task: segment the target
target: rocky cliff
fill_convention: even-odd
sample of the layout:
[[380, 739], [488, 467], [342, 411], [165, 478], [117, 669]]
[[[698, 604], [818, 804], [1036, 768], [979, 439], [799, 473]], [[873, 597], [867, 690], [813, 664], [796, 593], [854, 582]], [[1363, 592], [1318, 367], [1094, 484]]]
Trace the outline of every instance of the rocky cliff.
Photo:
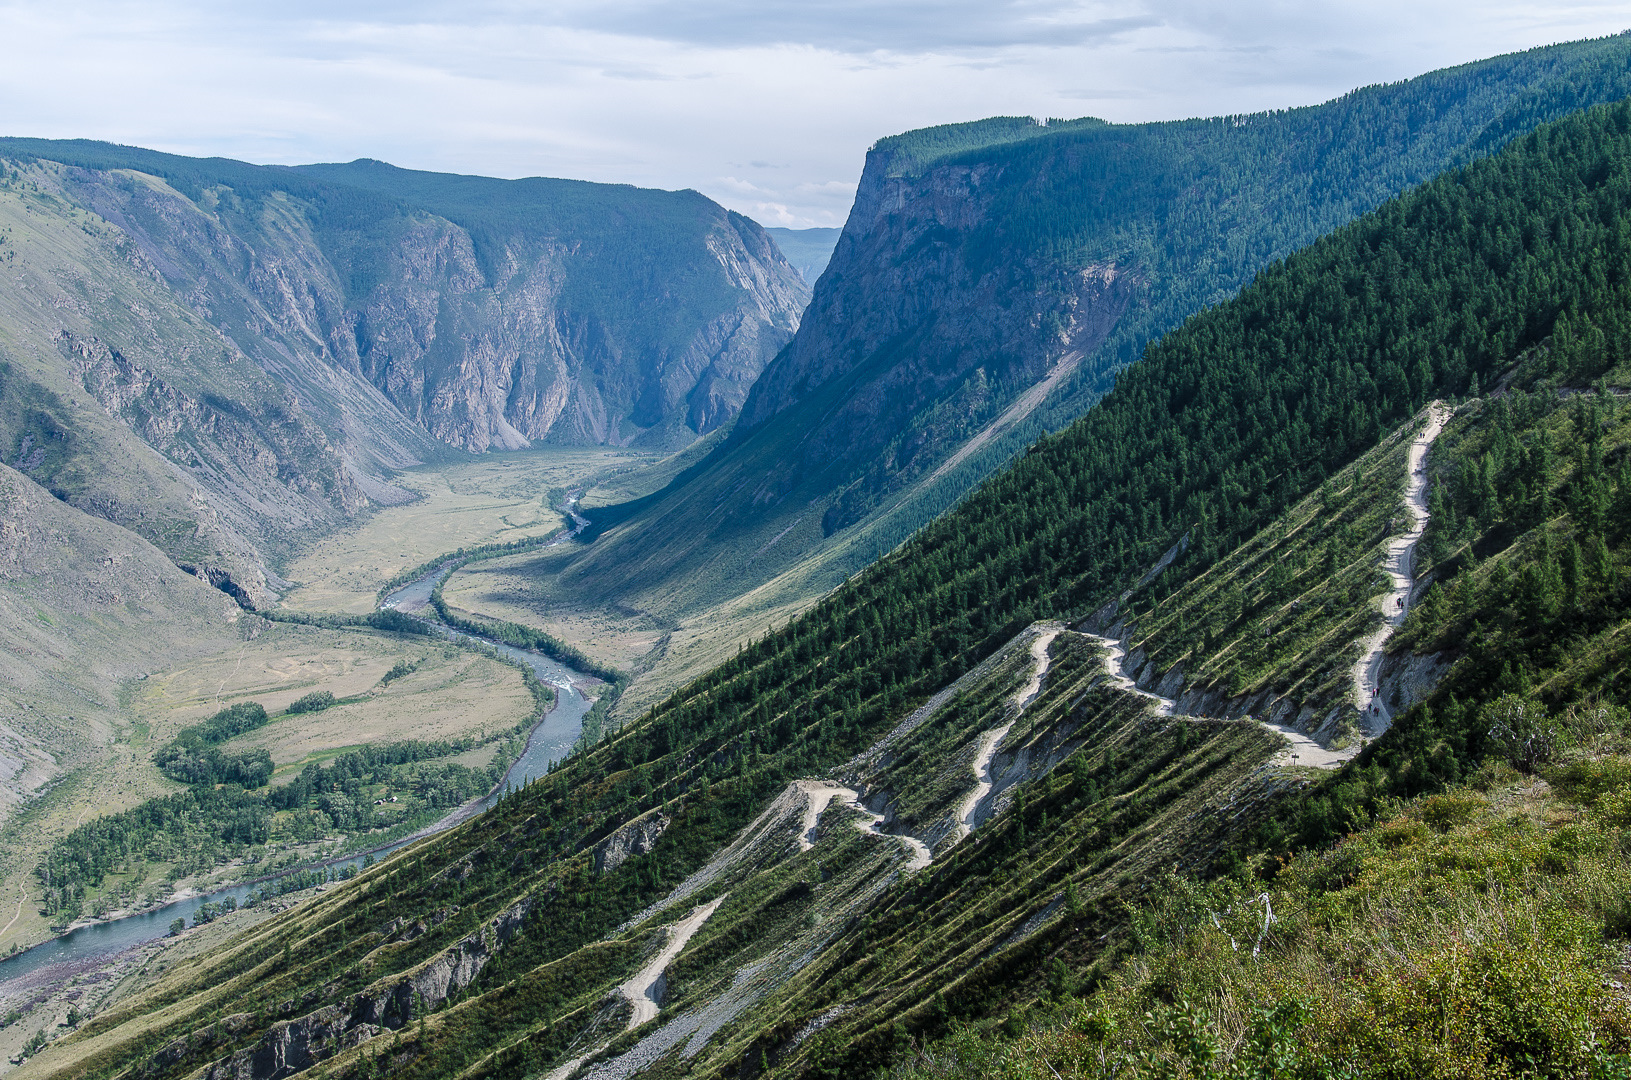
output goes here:
[[401, 200], [412, 211], [396, 242], [383, 249], [369, 289], [355, 289], [347, 341], [337, 346], [337, 357], [384, 391], [402, 410], [446, 442], [469, 449], [514, 448], [535, 441], [678, 446], [733, 420], [758, 373], [796, 331], [809, 290], [759, 226], [694, 192], [665, 192], [547, 179], [509, 181], [411, 172], [364, 160], [346, 165], [303, 167], [300, 174]]
[[601, 540], [559, 576], [563, 588], [601, 597], [613, 594], [662, 614], [678, 616], [770, 584], [778, 604], [828, 589], [945, 510], [1046, 431], [1062, 428], [1092, 406], [1154, 338], [1247, 284], [1266, 265], [1445, 167], [1495, 149], [1526, 125], [1631, 91], [1631, 42], [1623, 36], [1520, 53], [1352, 93], [1318, 106], [1253, 115], [1139, 125], [1003, 117], [886, 137], [870, 151], [851, 214], [793, 342], [764, 370], [729, 437], [708, 459], [654, 497], [595, 517]]
[[268, 562], [368, 505], [405, 499], [390, 473], [452, 451], [520, 448], [538, 442], [679, 446], [732, 421], [759, 371], [795, 331], [809, 290], [759, 227], [698, 195], [549, 180], [505, 181], [404, 172], [372, 161], [298, 171], [176, 157], [98, 143], [0, 140], [0, 264], [13, 286], [0, 304], [0, 361], [8, 364], [0, 414], [5, 459], [76, 506], [127, 526], [249, 603], [266, 603], [279, 587]]
[[745, 404], [739, 424], [743, 437], [834, 385], [844, 384], [841, 396], [754, 495], [758, 502], [777, 500], [815, 473], [889, 473], [893, 482], [875, 476], [828, 507], [822, 521], [827, 534], [852, 523], [869, 509], [876, 489], [930, 469], [1060, 365], [1072, 366], [1099, 346], [1118, 320], [1139, 277], [1137, 269], [1110, 261], [1073, 265], [1022, 251], [997, 259], [973, 258], [966, 240], [991, 224], [994, 196], [1011, 180], [999, 165], [954, 162], [915, 176], [898, 169], [899, 152], [883, 147], [870, 153], [848, 222], [806, 317], [808, 328], [766, 371]]

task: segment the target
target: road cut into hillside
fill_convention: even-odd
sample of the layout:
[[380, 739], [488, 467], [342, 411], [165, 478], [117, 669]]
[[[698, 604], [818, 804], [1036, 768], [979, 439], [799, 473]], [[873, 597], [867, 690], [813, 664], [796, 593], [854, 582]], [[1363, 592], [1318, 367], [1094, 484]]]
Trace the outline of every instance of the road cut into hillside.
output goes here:
[[1159, 715], [1170, 716], [1175, 714], [1176, 704], [1174, 700], [1139, 688], [1131, 677], [1126, 674], [1123, 667], [1126, 653], [1120, 642], [1100, 635], [1085, 634], [1105, 649], [1104, 666], [1107, 675], [1118, 688], [1156, 702], [1156, 710]]
[[1413, 597], [1415, 551], [1429, 521], [1425, 456], [1450, 416], [1450, 410], [1437, 401], [1429, 407], [1427, 422], [1412, 442], [1408, 452], [1405, 503], [1412, 520], [1409, 530], [1389, 542], [1384, 567], [1392, 586], [1382, 601], [1383, 625], [1362, 642], [1360, 657], [1354, 666], [1354, 703], [1362, 718], [1361, 728], [1368, 740], [1378, 737], [1392, 725], [1392, 711], [1380, 693], [1380, 675], [1387, 641], [1408, 615]]
[[1041, 631], [1031, 645], [1030, 652], [1033, 659], [1032, 676], [1014, 694], [1013, 703], [1015, 710], [1007, 723], [982, 733], [971, 768], [977, 781], [956, 812], [956, 833], [959, 842], [973, 831], [978, 808], [991, 793], [994, 783], [991, 767], [997, 748], [1018, 720], [1019, 716], [1039, 695], [1050, 664], [1049, 647], [1062, 631], [1063, 627], [1051, 627]]
[[[1339, 749], [1327, 748], [1294, 727], [1254, 718], [1257, 722], [1283, 736], [1290, 744], [1277, 754], [1271, 764], [1336, 768], [1355, 757], [1367, 741], [1383, 734], [1391, 724], [1391, 711], [1378, 692], [1386, 643], [1408, 614], [1415, 581], [1413, 570], [1415, 550], [1428, 524], [1426, 454], [1451, 414], [1449, 409], [1437, 401], [1427, 409], [1427, 421], [1408, 446], [1405, 503], [1412, 520], [1409, 530], [1388, 542], [1384, 563], [1392, 587], [1382, 600], [1384, 625], [1361, 642], [1360, 659], [1354, 664], [1354, 697], [1365, 739]], [[1120, 642], [1100, 635], [1089, 635], [1105, 649], [1104, 668], [1111, 682], [1119, 688], [1153, 701], [1158, 715], [1176, 715], [1176, 701], [1139, 688], [1124, 669], [1126, 651]]]
[[692, 937], [723, 902], [726, 897], [721, 896], [710, 903], [698, 906], [684, 918], [667, 929], [667, 939], [662, 949], [632, 977], [617, 989], [631, 1003], [632, 1012], [626, 1028], [631, 1030], [650, 1020], [655, 1019], [659, 1011], [665, 972]]
[[[1351, 758], [1356, 751], [1327, 749], [1306, 734], [1290, 726], [1257, 720], [1261, 724], [1286, 738], [1290, 745], [1276, 756], [1273, 763], [1281, 765], [1303, 765], [1324, 768], [1334, 768]], [[1124, 671], [1125, 650], [1119, 642], [1099, 635], [1088, 635], [1105, 649], [1104, 666], [1108, 677], [1118, 688], [1153, 701], [1158, 715], [1176, 716], [1176, 701], [1139, 688]]]
[[[616, 992], [625, 998], [631, 1006], [631, 1013], [624, 1030], [632, 1030], [656, 1018], [659, 1013], [666, 972], [688, 942], [726, 899], [727, 893], [707, 904], [699, 905], [682, 920], [666, 928], [666, 939], [661, 949], [633, 976], [618, 987]], [[603, 1050], [610, 1044], [610, 1040], [589, 1051], [564, 1063], [548, 1074], [547, 1080], [565, 1080], [586, 1060]]]
[[794, 782], [793, 787], [803, 794], [807, 800], [801, 821], [798, 841], [801, 852], [813, 849], [819, 817], [835, 801], [863, 816], [864, 820], [854, 823], [859, 831], [899, 841], [908, 851], [908, 860], [904, 868], [907, 872], [914, 872], [928, 866], [933, 858], [925, 843], [910, 835], [887, 832], [883, 829], [884, 815], [873, 812], [860, 802], [859, 794], [854, 790], [830, 781], [803, 780]]

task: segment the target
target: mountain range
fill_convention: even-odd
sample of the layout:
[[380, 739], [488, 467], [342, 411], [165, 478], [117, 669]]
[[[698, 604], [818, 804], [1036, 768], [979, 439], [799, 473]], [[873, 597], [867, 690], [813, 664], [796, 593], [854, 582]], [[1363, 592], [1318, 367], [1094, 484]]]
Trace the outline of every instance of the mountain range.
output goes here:
[[1357, 91], [1320, 106], [1210, 119], [1134, 125], [999, 118], [882, 138], [867, 157], [854, 207], [795, 338], [756, 382], [730, 435], [709, 456], [648, 498], [590, 512], [597, 541], [575, 556], [540, 561], [552, 596], [610, 598], [676, 620], [753, 591], [767, 609], [819, 595], [907, 538], [1049, 430], [1059, 430], [1086, 411], [1158, 335], [1230, 295], [1284, 256], [1413, 184], [1490, 152], [1542, 121], [1631, 92], [1624, 37], [1531, 50]]
[[808, 289], [760, 227], [696, 194], [557, 180], [508, 181], [412, 172], [369, 161], [291, 169], [182, 158], [105, 143], [0, 140], [8, 202], [6, 267], [14, 283], [5, 320], [4, 442], [7, 461], [72, 504], [124, 526], [234, 588], [251, 604], [269, 604], [278, 584], [271, 566], [296, 539], [322, 533], [367, 507], [409, 497], [389, 482], [391, 471], [452, 453], [552, 443], [681, 447], [733, 420], [754, 379], [796, 329]]
[[[870, 152], [853, 212], [802, 313], [767, 315], [801, 282], [761, 229], [719, 211], [692, 255], [682, 280], [738, 269], [710, 298], [784, 336], [732, 407], [693, 423], [698, 381], [617, 434], [688, 450], [652, 472], [664, 485], [623, 502], [597, 501], [578, 537], [515, 557], [559, 593], [681, 617], [760, 588], [805, 608], [466, 821], [408, 844], [360, 872], [268, 882], [251, 904], [57, 993], [67, 1030], [27, 1045], [19, 1076], [139, 1078], [797, 1076], [1608, 1077], [1631, 1068], [1631, 1004], [1622, 979], [1631, 917], [1631, 653], [1631, 40], [1623, 36], [1498, 57], [1298, 110], [1149, 125], [1000, 118], [884, 138]], [[8, 167], [4, 263], [19, 244], [6, 396], [57, 426], [20, 427], [0, 541], [44, 573], [115, 557], [123, 511], [93, 501], [89, 446], [157, 476], [199, 477], [232, 446], [260, 467], [269, 526], [199, 482], [193, 515], [250, 548], [302, 531], [390, 496], [389, 452], [442, 455], [479, 409], [410, 408], [441, 370], [353, 303], [331, 310], [222, 238], [210, 257], [321, 327], [348, 311], [356, 364], [314, 333], [300, 363], [269, 359], [297, 329], [226, 301], [226, 272], [185, 278], [168, 231], [122, 224], [83, 193], [130, 183], [176, 214], [283, 223], [305, 221], [345, 298], [417, 296], [401, 229], [468, 240], [472, 291], [436, 303], [462, 343], [510, 304], [523, 235], [501, 182], [406, 173], [368, 162], [291, 171], [315, 188], [193, 185], [187, 168], [225, 176], [235, 164], [122, 166], [21, 156]], [[68, 612], [124, 637], [129, 620], [247, 635], [269, 624], [175, 565], [176, 532], [147, 528], [114, 599]], [[145, 805], [66, 830], [40, 863], [41, 904], [76, 906], [142, 861], [164, 824]], [[188, 827], [247, 858], [274, 797], [205, 783]], [[347, 429], [304, 400], [324, 370], [382, 419]], [[300, 783], [381, 806], [388, 785], [312, 762]], [[618, 313], [610, 292], [567, 281], [559, 311]], [[67, 605], [39, 588], [6, 617], [19, 624]], [[612, 439], [599, 430], [562, 405], [560, 438]], [[125, 354], [169, 359], [169, 398]], [[585, 226], [584, 259], [628, 269], [639, 252], [594, 248]], [[128, 299], [80, 312], [66, 281]], [[220, 754], [253, 749], [221, 713]], [[386, 611], [381, 633], [421, 634], [408, 616]], [[94, 385], [131, 403], [90, 410]], [[483, 386], [473, 345], [456, 367]], [[659, 332], [653, 310], [619, 325]]]

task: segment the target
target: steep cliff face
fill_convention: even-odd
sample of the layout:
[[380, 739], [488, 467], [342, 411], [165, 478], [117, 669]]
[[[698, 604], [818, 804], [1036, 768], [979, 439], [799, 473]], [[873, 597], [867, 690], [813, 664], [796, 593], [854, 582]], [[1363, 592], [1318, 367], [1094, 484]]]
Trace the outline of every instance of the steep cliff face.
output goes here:
[[392, 243], [383, 247], [365, 288], [354, 284], [354, 311], [347, 315], [350, 344], [338, 347], [338, 358], [380, 388], [406, 413], [445, 442], [468, 449], [513, 448], [538, 442], [680, 446], [734, 419], [754, 379], [796, 330], [809, 290], [760, 227], [693, 192], [665, 192], [543, 179], [509, 181], [413, 172], [370, 161], [300, 168], [300, 175], [398, 200], [411, 211]]
[[760, 227], [698, 195], [549, 180], [508, 181], [408, 172], [375, 161], [280, 171], [106, 148], [88, 154], [57, 143], [25, 147], [75, 164], [66, 177], [76, 200], [127, 232], [165, 280], [246, 353], [293, 386], [348, 439], [385, 464], [401, 464], [422, 453], [422, 433], [464, 450], [513, 449], [537, 442], [681, 445], [733, 419], [755, 377], [795, 331], [809, 290]]
[[128, 527], [248, 603], [266, 603], [277, 593], [276, 558], [369, 505], [404, 500], [390, 473], [451, 451], [519, 448], [537, 442], [681, 446], [733, 420], [758, 372], [793, 335], [809, 291], [758, 226], [692, 192], [659, 192], [564, 181], [505, 181], [404, 172], [373, 161], [299, 171], [182, 158], [102, 144], [0, 139], [0, 256], [13, 286], [0, 302], [0, 360], [10, 365], [0, 396], [3, 458], [75, 505]]
[[516, 238], [502, 249], [503, 276], [490, 285], [483, 277], [470, 236], [442, 221], [418, 220], [389, 257], [386, 279], [369, 294], [354, 317], [356, 368], [411, 417], [444, 442], [472, 450], [520, 448], [540, 440], [558, 443], [681, 445], [733, 419], [763, 366], [792, 335], [805, 297], [796, 283], [766, 264], [768, 252], [746, 222], [723, 220], [703, 235], [703, 258], [732, 283], [741, 302], [708, 314], [668, 340], [645, 342], [609, 312], [575, 308], [570, 280], [579, 251], [560, 241]]
[[993, 226], [993, 206], [1013, 177], [990, 165], [953, 163], [916, 173], [903, 172], [900, 153], [886, 148], [870, 153], [850, 217], [793, 342], [765, 369], [745, 401], [735, 429], [719, 450], [665, 493], [606, 516], [611, 527], [560, 580], [587, 595], [615, 591], [668, 615], [681, 614], [730, 592], [747, 591], [833, 543], [847, 529], [940, 474], [989, 438], [1019, 422], [1054, 386], [1101, 346], [1145, 280], [1137, 264], [1107, 260], [1070, 263], [1013, 243], [995, 257], [972, 249], [969, 240]]
[[389, 498], [392, 489], [356, 468], [341, 430], [333, 441], [295, 390], [262, 369], [170, 286], [153, 259], [123, 230], [83, 206], [63, 168], [36, 163], [12, 171], [0, 184], [0, 233], [8, 287], [0, 295], [0, 453], [14, 468], [80, 510], [129, 529], [210, 580], [232, 581], [234, 593], [259, 605], [276, 591], [265, 561], [301, 534], [326, 530], [375, 497]]
[[[433, 441], [346, 361], [352, 347], [345, 288], [314, 229], [309, 206], [278, 190], [238, 192], [228, 183], [194, 190], [191, 197], [162, 178], [133, 169], [69, 167], [58, 170], [64, 198], [110, 224], [174, 302], [211, 327], [221, 353], [260, 367], [318, 425], [352, 469], [369, 476], [414, 464], [438, 452]], [[216, 396], [233, 401], [242, 376], [212, 369], [213, 357], [200, 356], [200, 374], [214, 384]], [[312, 462], [289, 462], [292, 471], [306, 472]], [[372, 496], [391, 502], [390, 494], [376, 489]]]
[[[808, 401], [828, 385], [844, 383], [842, 395], [754, 494], [756, 503], [779, 500], [809, 475], [830, 470], [841, 477], [862, 467], [869, 496], [931, 468], [1061, 363], [1072, 365], [1100, 345], [1123, 311], [1138, 273], [1109, 262], [1072, 266], [1021, 250], [1001, 259], [972, 260], [966, 240], [990, 221], [993, 196], [1005, 183], [1001, 170], [986, 164], [949, 164], [917, 177], [896, 175], [891, 150], [870, 153], [851, 216], [806, 317], [809, 328], [768, 368], [743, 407], [740, 425], [744, 435]], [[871, 503], [862, 493], [848, 491], [823, 517], [826, 533], [853, 523]]]
[[600, 513], [598, 543], [559, 575], [562, 586], [590, 595], [616, 594], [668, 616], [683, 614], [772, 583], [777, 603], [823, 591], [910, 535], [1051, 428], [1060, 429], [1089, 409], [1151, 340], [1240, 288], [1275, 260], [1442, 169], [1496, 148], [1522, 126], [1631, 91], [1631, 40], [1622, 37], [1526, 52], [1355, 92], [1319, 106], [1250, 116], [1136, 125], [998, 118], [884, 138], [869, 155], [853, 210], [794, 340], [760, 376], [730, 437], [707, 461], [643, 503]]

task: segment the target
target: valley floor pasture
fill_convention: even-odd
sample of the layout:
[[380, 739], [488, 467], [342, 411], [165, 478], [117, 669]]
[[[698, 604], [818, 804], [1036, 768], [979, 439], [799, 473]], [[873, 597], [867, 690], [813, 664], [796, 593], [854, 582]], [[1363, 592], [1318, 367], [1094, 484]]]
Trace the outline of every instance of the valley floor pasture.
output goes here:
[[380, 508], [359, 523], [321, 540], [291, 560], [283, 575], [295, 584], [282, 600], [282, 607], [298, 611], [364, 614], [374, 609], [378, 591], [397, 574], [458, 548], [546, 537], [564, 527], [565, 519], [552, 503], [551, 494], [654, 462], [655, 455], [617, 448], [590, 447], [497, 453], [417, 467], [392, 476], [393, 482], [419, 495], [412, 503]]
[[[478, 747], [449, 759], [469, 767], [486, 767], [499, 742], [531, 713], [534, 703], [519, 671], [487, 656], [434, 641], [381, 633], [273, 623], [252, 640], [124, 685], [120, 723], [98, 758], [75, 769], [10, 822], [1, 836], [10, 858], [0, 896], [7, 909], [0, 945], [25, 947], [50, 936], [55, 917], [43, 910], [35, 868], [49, 848], [86, 823], [186, 789], [162, 774], [152, 756], [184, 727], [200, 722], [225, 707], [246, 702], [260, 703], [273, 718], [265, 726], [222, 743], [227, 753], [266, 748], [275, 766], [273, 786], [286, 782], [308, 764], [327, 763], [344, 751], [403, 740], [475, 742]], [[174, 875], [162, 861], [111, 876], [104, 885], [110, 911], [126, 906], [112, 897], [120, 888], [139, 900], [150, 893], [158, 900], [181, 889], [207, 887], [245, 871], [230, 865]], [[333, 694], [338, 704], [316, 712], [284, 713], [296, 698], [321, 690]], [[394, 668], [408, 673], [387, 680]]]

